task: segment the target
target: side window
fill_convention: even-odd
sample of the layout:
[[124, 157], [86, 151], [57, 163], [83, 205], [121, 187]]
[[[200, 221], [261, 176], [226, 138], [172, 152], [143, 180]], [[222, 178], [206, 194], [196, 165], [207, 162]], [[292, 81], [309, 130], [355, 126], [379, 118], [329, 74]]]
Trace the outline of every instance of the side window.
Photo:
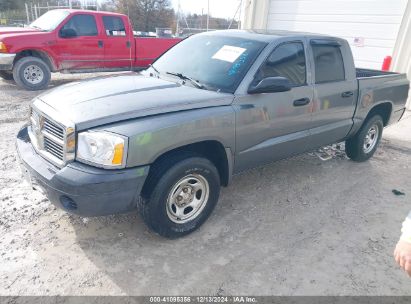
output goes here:
[[62, 29], [64, 30], [66, 29], [70, 29], [74, 30], [77, 36], [97, 36], [98, 32], [96, 22], [94, 17], [95, 16], [89, 15], [79, 14], [81, 15], [76, 15], [71, 18], [63, 27]]
[[286, 43], [279, 46], [273, 51], [266, 61], [260, 68], [256, 76], [256, 80], [260, 80], [267, 77], [279, 77], [277, 76], [288, 78], [294, 86], [301, 86], [306, 84], [306, 62], [303, 42], [293, 42], [291, 43]]
[[107, 36], [126, 36], [126, 32], [123, 20], [119, 17], [105, 16], [103, 16], [103, 21], [105, 29]]
[[315, 77], [316, 83], [332, 82], [345, 80], [345, 73], [343, 60], [340, 48], [339, 46], [329, 45], [324, 44], [324, 45], [318, 44], [320, 45], [312, 45], [315, 67]]

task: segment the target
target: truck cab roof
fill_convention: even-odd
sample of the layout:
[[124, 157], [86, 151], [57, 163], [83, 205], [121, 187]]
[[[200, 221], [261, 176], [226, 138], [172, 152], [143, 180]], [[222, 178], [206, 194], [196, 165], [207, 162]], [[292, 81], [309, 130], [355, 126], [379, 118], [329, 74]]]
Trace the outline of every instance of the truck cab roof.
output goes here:
[[101, 11], [88, 10], [76, 9], [54, 9], [57, 10], [61, 10], [69, 12], [71, 14], [76, 13], [80, 13], [96, 15], [102, 15], [119, 16], [126, 16], [126, 15], [118, 13], [113, 12]]
[[253, 40], [256, 40], [265, 42], [270, 43], [280, 38], [289, 37], [290, 39], [295, 38], [301, 39], [305, 38], [318, 39], [325, 39], [327, 38], [337, 40], [343, 40], [340, 38], [321, 34], [302, 32], [295, 31], [275, 30], [218, 30], [220, 31], [208, 32], [203, 33], [200, 35], [205, 35], [209, 34], [225, 36], [236, 37]]

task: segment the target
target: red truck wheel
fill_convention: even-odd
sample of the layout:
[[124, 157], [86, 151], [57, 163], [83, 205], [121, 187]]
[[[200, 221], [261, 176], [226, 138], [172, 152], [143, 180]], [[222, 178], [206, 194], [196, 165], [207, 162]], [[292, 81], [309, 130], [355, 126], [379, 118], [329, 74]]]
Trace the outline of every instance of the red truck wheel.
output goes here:
[[46, 89], [50, 81], [51, 75], [50, 69], [46, 63], [42, 59], [35, 57], [30, 56], [28, 57], [24, 57], [17, 61], [13, 69], [13, 77], [15, 81], [18, 86], [24, 89], [33, 91], [38, 90]]
[[5, 80], [13, 80], [13, 76], [12, 72], [6, 71], [0, 71], [0, 77], [4, 79]]

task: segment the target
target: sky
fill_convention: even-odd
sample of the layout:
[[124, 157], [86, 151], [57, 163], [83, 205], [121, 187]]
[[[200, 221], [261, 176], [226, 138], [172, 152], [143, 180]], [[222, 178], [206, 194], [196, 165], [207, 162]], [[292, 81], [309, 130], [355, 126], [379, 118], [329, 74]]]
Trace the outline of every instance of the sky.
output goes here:
[[[232, 19], [235, 14], [239, 4], [240, 4], [240, 0], [209, 0], [210, 6], [210, 15], [215, 17], [228, 18]], [[187, 13], [194, 13], [201, 14], [203, 8], [204, 10], [204, 14], [208, 13], [207, 12], [207, 4], [208, 0], [171, 0], [172, 4], [177, 12], [179, 1], [181, 8], [182, 12]], [[236, 19], [238, 19], [238, 15], [237, 13]]]

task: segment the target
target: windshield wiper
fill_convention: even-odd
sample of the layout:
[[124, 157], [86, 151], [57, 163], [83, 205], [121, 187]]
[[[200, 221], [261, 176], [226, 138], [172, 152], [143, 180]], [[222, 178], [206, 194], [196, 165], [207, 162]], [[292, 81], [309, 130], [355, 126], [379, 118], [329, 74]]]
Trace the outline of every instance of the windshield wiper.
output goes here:
[[150, 64], [150, 66], [158, 75], [162, 74], [153, 66], [155, 65]]
[[166, 74], [178, 77], [183, 80], [185, 81], [187, 80], [189, 81], [198, 88], [203, 89], [207, 88], [206, 87], [198, 81], [181, 73], [166, 72]]
[[29, 25], [29, 27], [37, 29], [43, 31], [47, 31], [43, 29], [42, 28], [35, 25]]

